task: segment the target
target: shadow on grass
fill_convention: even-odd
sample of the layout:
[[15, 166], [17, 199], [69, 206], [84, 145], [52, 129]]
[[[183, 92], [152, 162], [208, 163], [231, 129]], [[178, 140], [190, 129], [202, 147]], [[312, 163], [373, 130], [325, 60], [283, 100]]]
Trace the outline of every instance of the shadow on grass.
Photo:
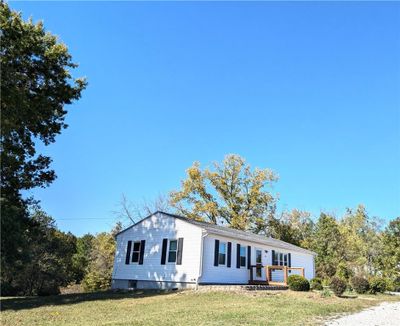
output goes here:
[[1, 305], [1, 311], [12, 310], [19, 311], [17, 310], [31, 309], [44, 306], [77, 304], [83, 302], [109, 300], [117, 300], [129, 298], [133, 299], [154, 296], [171, 294], [171, 291], [147, 290], [145, 291], [120, 292], [106, 291], [90, 293], [66, 294], [43, 297], [22, 297], [2, 298], [0, 299]]

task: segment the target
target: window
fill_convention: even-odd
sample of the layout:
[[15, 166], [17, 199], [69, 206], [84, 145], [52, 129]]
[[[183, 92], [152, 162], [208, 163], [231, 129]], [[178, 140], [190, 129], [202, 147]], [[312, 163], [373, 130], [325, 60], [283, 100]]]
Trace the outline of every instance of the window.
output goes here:
[[168, 262], [170, 263], [174, 263], [176, 262], [177, 254], [177, 240], [170, 240], [169, 243], [168, 258]]
[[226, 261], [226, 243], [222, 242], [220, 242], [219, 246], [218, 263], [220, 265], [225, 265]]
[[274, 259], [274, 265], [287, 266], [288, 266], [288, 255], [283, 253], [275, 252]]
[[246, 247], [244, 246], [240, 246], [240, 264], [241, 268], [242, 266], [246, 266]]
[[141, 242], [134, 242], [133, 244], [132, 261], [132, 262], [137, 263], [139, 262], [140, 256]]
[[262, 277], [262, 250], [258, 249], [256, 251], [256, 266], [257, 264], [256, 271], [256, 276], [258, 277]]
[[137, 280], [128, 280], [128, 289], [136, 289], [137, 287]]

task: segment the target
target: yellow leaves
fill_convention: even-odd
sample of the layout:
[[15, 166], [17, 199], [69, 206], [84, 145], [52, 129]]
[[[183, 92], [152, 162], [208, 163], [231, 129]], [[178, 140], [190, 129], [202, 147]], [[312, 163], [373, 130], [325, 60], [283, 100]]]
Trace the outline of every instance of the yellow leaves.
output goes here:
[[202, 218], [212, 223], [216, 223], [218, 219], [224, 219], [231, 227], [244, 230], [253, 228], [254, 225], [261, 225], [260, 219], [265, 219], [274, 209], [275, 201], [275, 197], [264, 188], [277, 180], [277, 176], [269, 169], [257, 169], [252, 170], [250, 166], [246, 164], [244, 158], [234, 154], [228, 154], [221, 163], [213, 162], [214, 169], [211, 170], [207, 168], [202, 170], [199, 162], [194, 162], [193, 165], [186, 170], [187, 178], [183, 181], [181, 190], [177, 191], [171, 192], [171, 204], [186, 215], [197, 219]]

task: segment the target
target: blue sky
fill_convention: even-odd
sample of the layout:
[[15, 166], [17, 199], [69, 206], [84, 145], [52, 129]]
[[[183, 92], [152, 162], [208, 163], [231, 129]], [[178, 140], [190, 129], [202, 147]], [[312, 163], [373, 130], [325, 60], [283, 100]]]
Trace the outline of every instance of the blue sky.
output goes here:
[[67, 44], [74, 59], [81, 66], [73, 73], [76, 77], [87, 76], [89, 84], [80, 101], [70, 106], [67, 122], [70, 126], [57, 139], [56, 143], [41, 150], [53, 158], [58, 178], [49, 188], [31, 191], [47, 212], [55, 217], [60, 228], [78, 235], [111, 229], [113, 222], [113, 212], [122, 192], [135, 203], [178, 188], [187, 168], [196, 160], [204, 164], [222, 160], [227, 153], [241, 154], [252, 166], [269, 167], [281, 176], [274, 190], [280, 194], [280, 208], [297, 208], [311, 211], [316, 216], [322, 209], [340, 215], [348, 207], [365, 204], [370, 214], [389, 220], [400, 214], [400, 3], [345, 2], [295, 3], [261, 2], [244, 3], [232, 2], [207, 3], [184, 2], [159, 3], [127, 2], [110, 3], [77, 2], [67, 3], [45, 2], [11, 2], [11, 6], [36, 20], [43, 19], [47, 29], [58, 36]]

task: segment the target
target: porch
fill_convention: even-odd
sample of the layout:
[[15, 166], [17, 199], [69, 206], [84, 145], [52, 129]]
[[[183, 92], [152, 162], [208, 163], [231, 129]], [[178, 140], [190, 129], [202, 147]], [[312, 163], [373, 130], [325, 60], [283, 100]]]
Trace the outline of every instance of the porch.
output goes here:
[[[287, 286], [287, 281], [289, 274], [292, 275], [296, 274], [304, 277], [305, 273], [303, 267], [292, 267], [277, 265], [269, 265], [263, 266], [260, 264], [255, 265], [250, 265], [250, 276], [248, 284], [252, 285], [260, 285], [283, 286]], [[262, 270], [265, 269], [265, 279], [262, 279]]]

